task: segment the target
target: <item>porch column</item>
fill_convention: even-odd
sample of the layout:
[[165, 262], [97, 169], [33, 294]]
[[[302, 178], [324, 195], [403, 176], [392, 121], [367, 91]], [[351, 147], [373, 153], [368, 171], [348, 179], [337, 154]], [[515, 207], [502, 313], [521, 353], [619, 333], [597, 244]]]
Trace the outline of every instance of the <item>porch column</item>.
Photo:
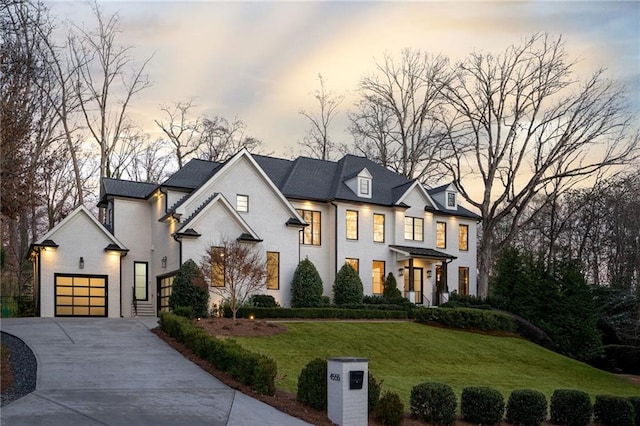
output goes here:
[[[411, 257], [408, 262], [409, 267], [408, 271], [409, 275], [409, 292], [414, 292], [415, 288], [414, 266], [414, 259]], [[414, 300], [413, 299], [412, 303], [416, 301]]]

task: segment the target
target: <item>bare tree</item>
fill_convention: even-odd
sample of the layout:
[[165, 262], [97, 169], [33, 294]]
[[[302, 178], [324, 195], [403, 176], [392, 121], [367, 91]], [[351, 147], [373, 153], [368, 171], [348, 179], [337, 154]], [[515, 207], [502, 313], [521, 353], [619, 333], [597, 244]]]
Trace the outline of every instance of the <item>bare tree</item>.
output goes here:
[[208, 250], [202, 260], [201, 268], [212, 292], [220, 296], [225, 300], [229, 301], [234, 319], [235, 321], [238, 309], [246, 302], [251, 295], [265, 287], [269, 275], [265, 258], [253, 244], [224, 238], [220, 243]]
[[172, 164], [170, 156], [165, 153], [169, 150], [164, 141], [160, 140], [156, 140], [155, 142], [146, 144], [142, 150], [136, 155], [132, 169], [129, 175], [130, 179], [141, 182], [158, 183], [169, 177], [170, 173], [169, 166]]
[[330, 160], [336, 147], [336, 143], [330, 139], [329, 132], [330, 125], [337, 113], [337, 109], [344, 99], [344, 96], [336, 95], [326, 90], [324, 80], [321, 74], [318, 74], [320, 88], [315, 92], [314, 96], [317, 101], [319, 109], [318, 111], [309, 111], [302, 109], [298, 113], [303, 116], [309, 121], [310, 127], [302, 141], [297, 143], [305, 153], [310, 157], [324, 160]]
[[194, 109], [193, 99], [185, 102], [180, 101], [175, 103], [172, 107], [164, 105], [159, 108], [169, 117], [167, 122], [155, 120], [155, 122], [167, 136], [174, 149], [176, 159], [178, 163], [178, 167], [182, 168], [185, 160], [198, 151], [204, 141], [201, 137], [202, 127], [202, 122], [200, 117], [196, 118], [194, 122], [189, 119], [190, 110]]
[[232, 122], [221, 116], [215, 116], [211, 118], [203, 117], [202, 119], [201, 142], [197, 157], [210, 161], [225, 161], [244, 148], [253, 153], [262, 153], [262, 142], [254, 137], [245, 135], [246, 125], [242, 120], [235, 118]]
[[74, 56], [77, 68], [77, 77], [76, 88], [85, 123], [100, 152], [100, 177], [111, 177], [112, 170], [111, 160], [123, 134], [132, 125], [127, 115], [129, 105], [135, 95], [151, 85], [144, 71], [151, 58], [147, 58], [140, 67], [135, 67], [131, 46], [122, 47], [118, 43], [118, 38], [121, 32], [119, 25], [119, 17], [117, 13], [106, 17], [96, 2], [92, 7], [98, 26], [95, 30], [78, 29], [80, 36], [78, 42], [74, 47]]
[[404, 49], [398, 62], [387, 53], [382, 63], [376, 63], [377, 73], [363, 78], [359, 84], [360, 99], [357, 104], [357, 111], [350, 115], [351, 124], [350, 130], [354, 138], [356, 151], [394, 170], [410, 179], [432, 179], [439, 166], [439, 160], [448, 157], [445, 130], [441, 119], [445, 105], [441, 90], [451, 79], [447, 58], [440, 56], [432, 56], [420, 51]]
[[[603, 173], [615, 166], [623, 166], [638, 157], [638, 132], [631, 129], [632, 117], [628, 112], [623, 88], [605, 78], [601, 70], [583, 82], [574, 75], [574, 63], [568, 60], [561, 37], [554, 39], [546, 35], [536, 34], [527, 38], [521, 46], [511, 46], [501, 55], [474, 53], [455, 66], [455, 78], [443, 87], [442, 92], [451, 106], [449, 113], [447, 139], [454, 158], [442, 163], [453, 176], [460, 192], [466, 201], [479, 210], [482, 217], [481, 239], [479, 249], [479, 295], [486, 295], [494, 252], [509, 243], [525, 221], [537, 213], [527, 209], [536, 195], [545, 194], [556, 196], [598, 173]], [[507, 227], [503, 236], [497, 240], [495, 231], [499, 223]]]

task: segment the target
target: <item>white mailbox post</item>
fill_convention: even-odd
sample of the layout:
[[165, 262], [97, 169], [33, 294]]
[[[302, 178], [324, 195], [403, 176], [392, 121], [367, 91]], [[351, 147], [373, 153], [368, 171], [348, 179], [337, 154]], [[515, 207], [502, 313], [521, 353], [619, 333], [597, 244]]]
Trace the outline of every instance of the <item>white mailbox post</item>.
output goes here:
[[329, 357], [327, 367], [327, 406], [329, 419], [335, 424], [342, 426], [366, 426], [368, 422], [368, 359], [352, 357]]

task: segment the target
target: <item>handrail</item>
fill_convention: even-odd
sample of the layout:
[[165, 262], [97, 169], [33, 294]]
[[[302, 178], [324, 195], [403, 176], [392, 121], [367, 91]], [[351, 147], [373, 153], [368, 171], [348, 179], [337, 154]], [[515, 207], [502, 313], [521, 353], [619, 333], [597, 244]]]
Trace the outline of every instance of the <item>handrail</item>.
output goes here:
[[422, 296], [423, 306], [430, 307], [431, 307], [431, 303], [430, 298], [429, 300], [423, 292]]
[[135, 292], [135, 286], [132, 287], [133, 302], [134, 314], [137, 315], [137, 300]]

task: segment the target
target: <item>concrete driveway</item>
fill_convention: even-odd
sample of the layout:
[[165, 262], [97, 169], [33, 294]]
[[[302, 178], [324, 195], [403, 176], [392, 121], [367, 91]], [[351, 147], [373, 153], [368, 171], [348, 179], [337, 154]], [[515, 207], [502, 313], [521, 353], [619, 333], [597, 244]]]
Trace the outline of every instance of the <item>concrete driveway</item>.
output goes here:
[[152, 425], [156, 426], [171, 425], [295, 426], [308, 424], [228, 387], [182, 356], [149, 331], [158, 324], [155, 319], [31, 318], [2, 319], [0, 327], [3, 332], [19, 337], [34, 351], [38, 366], [36, 391], [1, 408], [0, 418], [2, 426], [21, 425]]

